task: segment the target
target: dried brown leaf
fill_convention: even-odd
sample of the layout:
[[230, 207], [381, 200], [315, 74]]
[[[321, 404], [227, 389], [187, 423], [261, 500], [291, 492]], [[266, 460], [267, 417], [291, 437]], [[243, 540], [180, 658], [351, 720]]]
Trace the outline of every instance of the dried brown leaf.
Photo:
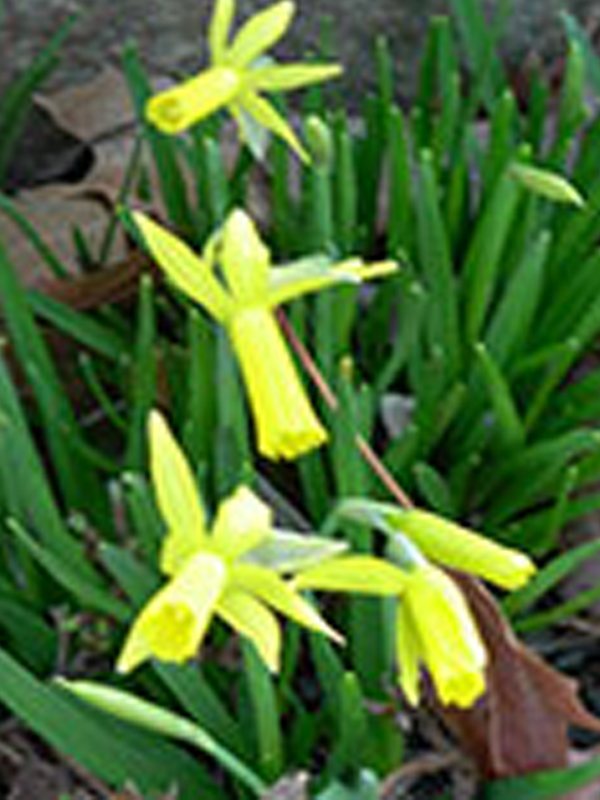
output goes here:
[[308, 787], [310, 775], [303, 771], [285, 776], [281, 779], [263, 795], [263, 800], [309, 800]]
[[577, 683], [558, 672], [516, 638], [493, 598], [479, 581], [462, 575], [458, 579], [469, 601], [490, 656], [487, 678], [488, 688], [486, 695], [474, 708], [468, 710], [442, 709], [443, 715], [459, 737], [463, 746], [475, 761], [482, 774], [490, 778], [508, 777], [535, 771], [563, 768], [569, 764], [568, 728], [572, 725], [600, 733], [600, 720], [585, 709], [577, 695]]

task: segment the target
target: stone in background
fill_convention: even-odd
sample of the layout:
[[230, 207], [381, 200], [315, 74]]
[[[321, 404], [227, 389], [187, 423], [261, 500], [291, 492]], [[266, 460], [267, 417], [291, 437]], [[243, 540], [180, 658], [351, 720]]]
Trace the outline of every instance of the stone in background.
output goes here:
[[[89, 80], [107, 63], [118, 64], [122, 44], [129, 38], [137, 40], [149, 71], [155, 74], [176, 73], [180, 70], [192, 70], [203, 63], [202, 41], [213, 0], [4, 0], [5, 9], [0, 38], [0, 87], [5, 86], [12, 75], [29, 61], [69, 12], [79, 9], [82, 14], [65, 47], [63, 63], [51, 81], [53, 87]], [[298, 12], [291, 31], [282, 49], [283, 54], [297, 57], [317, 44], [320, 15], [329, 13], [334, 19], [340, 57], [346, 66], [351, 85], [361, 93], [373, 72], [370, 57], [373, 36], [384, 32], [392, 42], [402, 95], [410, 96], [428, 17], [448, 11], [448, 0], [298, 0]], [[598, 0], [513, 0], [514, 11], [504, 49], [512, 60], [517, 62], [533, 49], [545, 56], [560, 53], [563, 45], [558, 13], [564, 7], [586, 24], [598, 12]], [[239, 0], [239, 12], [243, 17], [268, 4], [265, 0]], [[481, 0], [490, 16], [498, 6], [498, 0]]]

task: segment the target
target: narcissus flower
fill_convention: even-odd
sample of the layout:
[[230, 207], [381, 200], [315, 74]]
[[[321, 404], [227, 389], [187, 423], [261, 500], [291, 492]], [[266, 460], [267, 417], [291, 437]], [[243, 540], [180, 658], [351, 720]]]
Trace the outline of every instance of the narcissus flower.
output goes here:
[[[191, 469], [162, 416], [153, 411], [149, 422], [151, 473], [158, 506], [168, 528], [161, 555], [161, 568], [168, 578], [168, 582], [151, 597], [134, 622], [118, 660], [117, 669], [126, 673], [153, 656], [172, 662], [184, 662], [197, 652], [214, 616], [219, 617], [239, 633], [252, 641], [263, 660], [273, 670], [278, 669], [281, 634], [274, 610], [310, 629], [340, 640], [339, 636], [307, 601], [280, 574], [311, 563], [311, 553], [318, 559], [331, 557], [342, 549], [316, 537], [309, 537], [303, 547], [298, 547], [297, 536], [273, 530], [271, 510], [246, 487], [240, 487], [219, 506], [212, 529], [208, 531]], [[261, 562], [264, 549], [266, 566]]]
[[273, 313], [277, 306], [296, 297], [340, 283], [354, 283], [391, 273], [397, 268], [393, 261], [367, 265], [358, 259], [350, 259], [333, 265], [324, 257], [305, 259], [283, 267], [271, 267], [269, 250], [262, 242], [252, 221], [241, 209], [231, 213], [222, 227], [209, 241], [200, 258], [178, 238], [142, 214], [134, 213], [134, 218], [152, 255], [176, 287], [199, 304], [226, 328], [238, 359], [256, 424], [259, 451], [267, 457], [293, 459], [323, 444], [327, 438], [327, 433], [313, 411]]
[[270, 131], [288, 143], [302, 159], [307, 160], [307, 154], [290, 125], [260, 93], [267, 91], [287, 91], [338, 77], [342, 68], [335, 64], [319, 65], [293, 64], [279, 65], [265, 57], [266, 51], [285, 34], [291, 22], [295, 9], [294, 3], [287, 1], [279, 2], [256, 14], [244, 24], [230, 43], [229, 38], [235, 10], [235, 0], [217, 0], [210, 25], [208, 40], [210, 59], [209, 67], [190, 79], [153, 97], [147, 105], [147, 117], [158, 129], [170, 134], [181, 132], [223, 107], [227, 107], [239, 125], [242, 137], [249, 145], [260, 148], [254, 129]]
[[415, 555], [412, 567], [405, 569], [369, 556], [347, 556], [317, 565], [298, 574], [293, 582], [296, 587], [316, 590], [339, 591], [398, 597], [396, 636], [396, 650], [401, 686], [409, 702], [414, 705], [419, 701], [420, 670], [423, 665], [430, 673], [441, 703], [465, 707], [471, 706], [485, 691], [486, 651], [463, 595], [452, 579], [439, 569]]
[[536, 571], [535, 565], [527, 555], [515, 549], [503, 546], [456, 523], [433, 513], [416, 508], [406, 509], [394, 505], [357, 498], [350, 498], [341, 503], [337, 512], [340, 516], [367, 524], [393, 538], [399, 533], [404, 534], [429, 558], [444, 566], [476, 575], [506, 589], [516, 589], [526, 584]]

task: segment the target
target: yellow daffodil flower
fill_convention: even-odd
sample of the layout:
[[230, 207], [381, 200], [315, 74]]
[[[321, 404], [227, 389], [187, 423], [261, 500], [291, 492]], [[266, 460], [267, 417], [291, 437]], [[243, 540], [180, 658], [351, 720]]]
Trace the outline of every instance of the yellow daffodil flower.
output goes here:
[[[333, 547], [317, 537], [310, 537], [304, 548], [298, 548], [295, 536], [273, 531], [271, 510], [245, 486], [240, 487], [219, 506], [212, 529], [208, 531], [191, 470], [162, 416], [152, 411], [149, 424], [151, 474], [158, 506], [168, 528], [161, 554], [161, 568], [168, 578], [168, 582], [151, 597], [134, 622], [118, 660], [117, 669], [126, 673], [153, 656], [169, 662], [184, 662], [197, 652], [214, 616], [219, 617], [239, 633], [252, 641], [261, 657], [272, 671], [278, 669], [281, 637], [279, 624], [273, 612], [277, 611], [303, 626], [338, 640], [339, 636], [318, 613], [279, 573], [293, 571], [296, 562], [303, 566], [311, 562], [311, 542], [318, 559], [331, 556], [340, 551], [339, 544]], [[262, 564], [261, 551], [265, 547], [267, 567]], [[282, 559], [276, 558], [280, 547]]]
[[424, 555], [444, 566], [473, 574], [506, 589], [517, 589], [526, 584], [536, 571], [535, 565], [527, 555], [515, 549], [503, 546], [458, 524], [430, 512], [419, 509], [405, 509], [389, 504], [360, 499], [346, 499], [337, 510], [340, 515], [369, 525], [392, 537], [399, 533], [406, 535]]
[[431, 676], [441, 703], [465, 708], [470, 706], [485, 692], [486, 651], [467, 604], [460, 590], [449, 576], [423, 559], [415, 561], [409, 570], [370, 556], [346, 556], [321, 563], [298, 574], [293, 581], [294, 587], [317, 590], [338, 591], [398, 597], [396, 637], [396, 648], [401, 686], [409, 702], [415, 706], [419, 699], [420, 667], [426, 667]]
[[209, 241], [200, 258], [178, 238], [139, 212], [133, 216], [151, 254], [177, 288], [200, 305], [226, 328], [239, 363], [255, 420], [259, 450], [265, 457], [293, 459], [323, 444], [327, 438], [327, 433], [313, 411], [273, 313], [277, 306], [296, 297], [340, 283], [355, 283], [394, 272], [397, 267], [393, 261], [367, 265], [358, 259], [351, 259], [332, 265], [323, 257], [301, 260], [285, 267], [271, 267], [269, 250], [262, 242], [252, 221], [242, 210], [234, 210], [222, 227]]
[[256, 142], [252, 126], [269, 131], [284, 140], [304, 160], [308, 159], [306, 152], [289, 124], [260, 93], [267, 91], [287, 91], [338, 77], [342, 68], [338, 65], [276, 64], [265, 57], [266, 51], [286, 33], [295, 11], [295, 4], [286, 0], [275, 4], [256, 14], [244, 24], [229, 44], [229, 38], [235, 11], [235, 0], [217, 0], [210, 25], [208, 39], [210, 58], [210, 67], [190, 79], [153, 97], [149, 102], [146, 111], [148, 120], [163, 132], [174, 134], [183, 131], [223, 107], [227, 107], [239, 125], [243, 139], [251, 146]]

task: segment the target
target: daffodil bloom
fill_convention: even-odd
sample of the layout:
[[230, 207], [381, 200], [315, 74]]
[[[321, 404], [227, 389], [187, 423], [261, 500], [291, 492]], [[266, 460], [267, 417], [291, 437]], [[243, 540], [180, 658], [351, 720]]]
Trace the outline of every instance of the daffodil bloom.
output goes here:
[[162, 131], [171, 134], [179, 133], [220, 109], [227, 107], [239, 125], [242, 137], [251, 147], [260, 147], [254, 129], [267, 130], [284, 140], [306, 161], [307, 154], [290, 125], [260, 93], [272, 91], [286, 91], [321, 82], [338, 76], [342, 72], [339, 65], [276, 64], [265, 57], [266, 51], [286, 33], [295, 11], [295, 4], [286, 0], [279, 2], [256, 14], [244, 24], [234, 38], [229, 42], [231, 28], [235, 12], [235, 0], [217, 0], [210, 25], [208, 40], [210, 59], [209, 67], [190, 79], [153, 97], [148, 104], [146, 113], [149, 121]]
[[419, 509], [404, 509], [394, 505], [359, 499], [346, 499], [337, 510], [340, 516], [362, 522], [380, 530], [392, 538], [399, 533], [406, 535], [424, 555], [442, 565], [478, 576], [506, 589], [520, 588], [532, 577], [536, 570], [534, 563], [527, 555], [515, 549], [503, 546], [456, 523], [433, 513]]
[[358, 259], [351, 259], [332, 265], [323, 257], [301, 260], [285, 267], [271, 267], [269, 251], [261, 240], [251, 219], [240, 209], [231, 213], [220, 230], [208, 241], [201, 258], [175, 236], [142, 214], [135, 213], [134, 218], [151, 254], [177, 288], [200, 305], [226, 328], [240, 367], [255, 420], [259, 450], [265, 457], [293, 459], [323, 444], [327, 438], [327, 433], [313, 411], [273, 313], [277, 306], [301, 295], [340, 283], [353, 283], [391, 273], [397, 268], [393, 261], [367, 265]]
[[[297, 546], [296, 536], [273, 531], [271, 510], [246, 487], [240, 487], [219, 506], [212, 529], [208, 530], [191, 469], [162, 416], [154, 411], [149, 421], [151, 473], [158, 506], [167, 526], [167, 533], [161, 553], [161, 570], [169, 580], [149, 600], [134, 622], [118, 660], [117, 669], [126, 673], [153, 656], [168, 662], [184, 662], [197, 652], [214, 617], [219, 617], [239, 633], [253, 642], [269, 669], [278, 669], [281, 637], [275, 611], [314, 631], [318, 631], [338, 641], [340, 637], [280, 573], [311, 563], [311, 544], [318, 558], [329, 558], [341, 549], [312, 536], [302, 549]], [[261, 551], [267, 551], [266, 566], [262, 562]], [[277, 550], [281, 549], [283, 565], [278, 563]]]
[[410, 569], [404, 569], [375, 557], [350, 555], [323, 562], [298, 574], [293, 581], [294, 587], [317, 590], [340, 591], [397, 597], [396, 651], [401, 685], [407, 699], [413, 706], [418, 703], [421, 666], [427, 669], [442, 703], [466, 708], [472, 705], [485, 691], [486, 651], [467, 604], [459, 588], [443, 571], [422, 559], [415, 561]]

